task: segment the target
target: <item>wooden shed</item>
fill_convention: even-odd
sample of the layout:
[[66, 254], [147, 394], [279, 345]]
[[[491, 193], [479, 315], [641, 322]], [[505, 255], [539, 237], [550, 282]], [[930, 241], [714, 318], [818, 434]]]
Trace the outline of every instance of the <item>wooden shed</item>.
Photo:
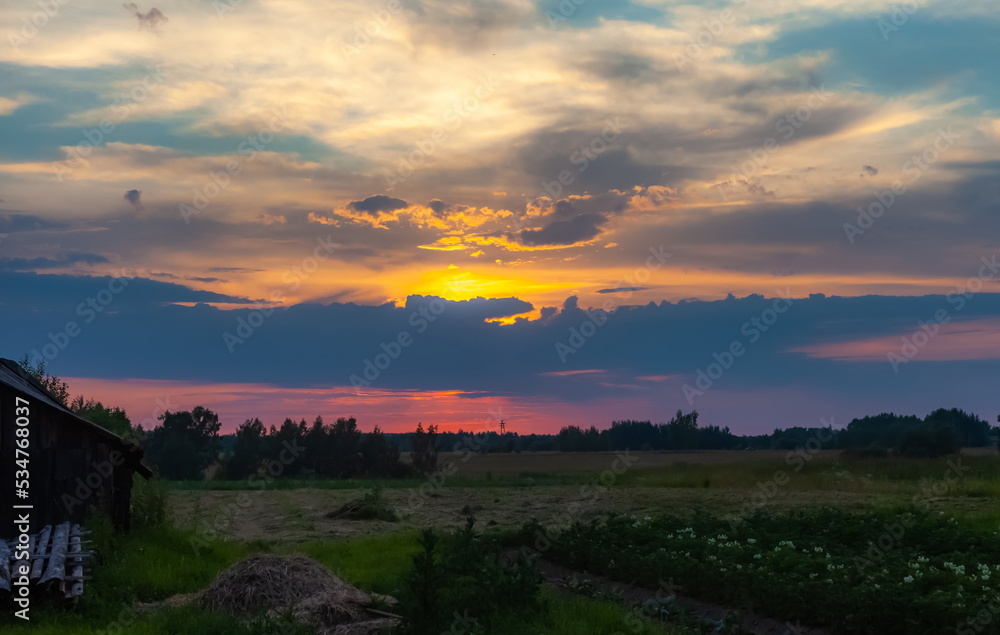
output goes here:
[[80, 417], [61, 404], [15, 362], [0, 357], [0, 539], [11, 538], [15, 532], [15, 505], [30, 504], [31, 532], [37, 532], [47, 525], [82, 524], [93, 509], [104, 511], [120, 531], [128, 530], [130, 523], [130, 500], [134, 472], [150, 479], [152, 471], [141, 463], [142, 451], [138, 446], [95, 424]]

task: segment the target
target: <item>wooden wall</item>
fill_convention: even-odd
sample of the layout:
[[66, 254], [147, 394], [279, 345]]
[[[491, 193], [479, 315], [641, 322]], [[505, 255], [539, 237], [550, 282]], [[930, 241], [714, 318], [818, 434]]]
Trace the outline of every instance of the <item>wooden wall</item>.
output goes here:
[[132, 471], [121, 459], [118, 466], [112, 465], [113, 452], [117, 449], [124, 459], [125, 448], [113, 437], [106, 436], [64, 412], [51, 407], [5, 384], [0, 383], [0, 539], [13, 534], [14, 504], [24, 502], [15, 498], [14, 475], [19, 468], [15, 462], [16, 397], [23, 397], [29, 401], [30, 439], [30, 502], [34, 507], [32, 513], [32, 532], [46, 525], [55, 525], [65, 522], [82, 523], [93, 508], [104, 510], [120, 530], [127, 530], [129, 523], [129, 506], [132, 482]]

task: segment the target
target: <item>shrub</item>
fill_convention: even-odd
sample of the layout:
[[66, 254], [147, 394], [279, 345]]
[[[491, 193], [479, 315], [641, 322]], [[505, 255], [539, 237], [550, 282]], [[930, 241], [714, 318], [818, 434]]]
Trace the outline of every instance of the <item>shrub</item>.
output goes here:
[[371, 489], [360, 499], [356, 499], [344, 504], [338, 509], [326, 515], [327, 518], [340, 518], [352, 520], [380, 520], [388, 522], [396, 522], [398, 518], [397, 514], [384, 500], [381, 487], [376, 486]]
[[169, 520], [167, 508], [168, 489], [164, 481], [158, 478], [153, 478], [149, 480], [136, 476], [133, 483], [131, 506], [132, 525], [137, 528], [146, 527], [154, 527], [167, 524]]
[[412, 569], [404, 576], [400, 606], [406, 618], [404, 632], [416, 635], [445, 632], [458, 622], [465, 633], [487, 632], [498, 620], [534, 613], [542, 607], [539, 598], [541, 577], [534, 563], [524, 558], [511, 562], [505, 562], [499, 543], [474, 531], [474, 518], [469, 517], [465, 528], [443, 538], [431, 529], [423, 531], [420, 541], [422, 551], [414, 557]]

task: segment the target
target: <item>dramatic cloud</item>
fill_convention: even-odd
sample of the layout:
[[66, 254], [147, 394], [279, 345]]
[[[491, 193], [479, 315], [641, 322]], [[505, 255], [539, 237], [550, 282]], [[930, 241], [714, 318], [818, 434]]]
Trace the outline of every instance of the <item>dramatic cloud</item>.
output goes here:
[[[996, 257], [1000, 222], [1000, 92], [994, 80], [998, 15], [993, 2], [928, 0], [886, 41], [874, 25], [897, 9], [894, 0], [826, 0], [746, 4], [742, 0], [584, 3], [517, 0], [407, 0], [383, 11], [359, 0], [286, 1], [146, 4], [67, 6], [27, 40], [17, 27], [0, 50], [0, 266], [9, 346], [46, 341], [113, 275], [127, 269], [138, 276], [52, 366], [58, 373], [212, 383], [283, 384], [289, 390], [331, 390], [349, 399], [349, 377], [405, 330], [428, 327], [374, 384], [385, 386], [383, 409], [428, 407], [456, 390], [464, 401], [501, 392], [512, 408], [548, 400], [547, 416], [580, 398], [640, 413], [677, 410], [680, 390], [778, 291], [801, 299], [709, 393], [704, 412], [732, 413], [734, 427], [748, 416], [820, 415], [847, 402], [892, 404], [961, 394], [970, 408], [998, 379], [988, 360], [969, 358], [976, 338], [993, 343], [988, 311], [998, 278], [979, 274]], [[877, 354], [972, 279], [982, 290], [917, 359], [888, 376]], [[21, 25], [26, 8], [0, 2], [0, 22]], [[555, 343], [585, 343], [560, 361]], [[734, 22], [704, 31], [728, 9]], [[245, 340], [226, 349], [225, 332]], [[90, 277], [44, 276], [85, 271]]]
[[[454, 302], [431, 296], [412, 296], [400, 305], [307, 304], [275, 309], [261, 321], [259, 308], [222, 310], [205, 305], [183, 306], [176, 302], [244, 302], [167, 283], [136, 279], [113, 297], [114, 310], [103, 311], [55, 362], [60, 374], [211, 382], [222, 376], [232, 382], [353, 389], [371, 360], [393, 342], [407, 342], [389, 365], [359, 384], [361, 391], [463, 391], [471, 397], [507, 396], [593, 402], [627, 397], [645, 409], [656, 403], [663, 413], [694, 406], [710, 417], [748, 417], [746, 406], [753, 403], [756, 424], [777, 423], [787, 403], [804, 409], [791, 394], [798, 388], [839, 418], [905, 406], [910, 410], [937, 407], [945, 389], [950, 400], [982, 410], [989, 406], [982, 369], [1000, 359], [1000, 351], [971, 346], [965, 331], [990, 332], [1000, 311], [1000, 294], [979, 294], [960, 307], [946, 296], [849, 298], [816, 296], [785, 301], [761, 296], [619, 307], [611, 314], [581, 307], [575, 297], [565, 300], [562, 310], [545, 310], [546, 319], [499, 324], [490, 320], [530, 311], [531, 305], [511, 297]], [[6, 303], [0, 307], [0, 328], [29, 351], [49, 341], [47, 337], [75, 315], [77, 305], [109, 285], [110, 278], [2, 274]], [[914, 316], [931, 316], [943, 308], [956, 324], [909, 353], [905, 341], [919, 330]], [[698, 378], [737, 340], [747, 350], [710, 383]], [[155, 334], [110, 356], [100, 354], [108, 340], [139, 332]], [[760, 405], [753, 394], [774, 394], [786, 390], [789, 400]], [[895, 373], [890, 353], [904, 357]], [[699, 389], [689, 402], [685, 385]], [[912, 389], [924, 384], [938, 386], [932, 391]], [[252, 363], [257, 359], [272, 359], [270, 364]]]
[[159, 9], [154, 7], [145, 13], [141, 12], [135, 3], [125, 3], [122, 6], [137, 18], [140, 28], [150, 29], [154, 29], [160, 24], [169, 20]]
[[383, 195], [375, 195], [359, 201], [353, 201], [348, 204], [349, 209], [374, 215], [380, 212], [390, 212], [406, 208], [410, 205], [404, 200]]
[[124, 195], [124, 199], [128, 201], [131, 205], [132, 204], [136, 211], [141, 211], [144, 209], [141, 202], [141, 191], [133, 189], [128, 191]]
[[13, 213], [0, 213], [0, 232], [23, 232], [60, 227], [62, 224], [48, 220], [38, 216]]
[[50, 269], [70, 267], [77, 264], [92, 265], [108, 263], [107, 258], [96, 254], [76, 253], [70, 253], [63, 257], [53, 258], [46, 257], [26, 258], [0, 258], [0, 270], [11, 271], [29, 271], [37, 269]]
[[600, 289], [595, 292], [601, 294], [624, 293], [629, 293], [638, 291], [642, 291], [648, 289], [648, 287], [620, 287], [616, 288]]
[[[135, 317], [143, 311], [175, 303], [199, 303], [252, 304], [247, 298], [207, 291], [195, 290], [179, 284], [157, 281], [137, 276], [133, 272], [121, 271], [118, 276], [78, 276], [63, 274], [0, 273], [0, 282], [5, 290], [6, 297], [24, 302], [24, 307], [58, 316], [64, 311], [74, 311], [79, 302], [109, 287], [121, 288], [114, 295], [115, 305], [123, 309], [122, 317], [129, 315]], [[14, 310], [12, 305], [6, 305], [3, 311], [9, 320]], [[191, 307], [194, 311], [193, 316], [204, 308]], [[129, 328], [139, 328], [140, 324], [134, 324]]]
[[527, 245], [536, 246], [564, 246], [588, 241], [599, 235], [608, 218], [600, 214], [579, 214], [567, 220], [555, 220], [539, 230], [524, 230], [519, 235], [521, 242]]

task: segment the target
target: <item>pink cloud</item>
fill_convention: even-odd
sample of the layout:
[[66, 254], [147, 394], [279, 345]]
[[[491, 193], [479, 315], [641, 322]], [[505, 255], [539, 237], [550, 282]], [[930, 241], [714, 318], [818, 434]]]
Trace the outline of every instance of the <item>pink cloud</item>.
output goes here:
[[792, 348], [789, 352], [799, 352], [814, 358], [832, 359], [840, 361], [885, 361], [890, 352], [899, 354], [905, 340], [916, 344], [917, 353], [912, 359], [927, 361], [983, 360], [1000, 358], [1000, 319], [978, 319], [927, 326], [932, 332], [935, 326], [939, 331], [929, 336], [916, 324], [913, 329], [898, 334], [850, 341], [825, 343]]

